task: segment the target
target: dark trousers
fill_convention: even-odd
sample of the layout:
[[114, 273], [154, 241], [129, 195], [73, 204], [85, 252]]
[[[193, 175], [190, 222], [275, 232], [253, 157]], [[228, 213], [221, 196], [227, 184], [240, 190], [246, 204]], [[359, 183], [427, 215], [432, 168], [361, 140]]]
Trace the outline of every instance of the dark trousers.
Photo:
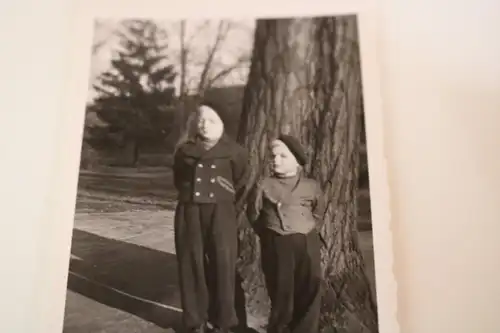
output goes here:
[[235, 307], [235, 282], [237, 251], [237, 228], [235, 208], [230, 204], [188, 204], [182, 203], [177, 206], [175, 218], [175, 241], [184, 324], [188, 328], [198, 327], [208, 321], [219, 328], [229, 328], [235, 326], [237, 322]]
[[282, 235], [267, 229], [262, 231], [260, 239], [262, 248], [262, 266], [266, 281], [266, 285], [272, 306], [268, 327], [268, 333], [279, 333], [283, 332], [298, 333], [317, 333], [318, 329], [321, 301], [321, 288], [320, 241], [318, 233], [314, 231], [306, 235], [302, 234]]

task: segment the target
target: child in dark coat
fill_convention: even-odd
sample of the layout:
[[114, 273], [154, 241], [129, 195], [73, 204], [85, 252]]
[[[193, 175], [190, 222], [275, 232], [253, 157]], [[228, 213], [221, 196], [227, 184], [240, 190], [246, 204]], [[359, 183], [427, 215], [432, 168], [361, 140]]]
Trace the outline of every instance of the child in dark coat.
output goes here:
[[323, 210], [321, 203], [321, 192], [319, 184], [314, 180], [301, 175], [301, 167], [307, 162], [306, 155], [298, 140], [288, 135], [283, 135], [272, 143], [273, 175], [262, 180], [255, 188], [251, 197], [251, 204], [247, 208], [248, 218], [259, 234], [261, 245], [262, 266], [272, 307], [268, 325], [268, 333], [317, 333], [320, 313], [322, 273], [320, 263], [320, 255], [321, 239], [318, 231]]
[[237, 251], [237, 227], [235, 203], [238, 199], [244, 187], [248, 173], [248, 160], [246, 150], [231, 139], [224, 132], [224, 124], [219, 110], [213, 105], [207, 103], [199, 106], [196, 114], [195, 135], [177, 148], [174, 159], [174, 180], [178, 193], [178, 203], [175, 215], [175, 242], [182, 302], [184, 326], [191, 332], [204, 332], [207, 328], [207, 322], [212, 323], [215, 332], [229, 332], [230, 328], [237, 325], [235, 306], [235, 282]]

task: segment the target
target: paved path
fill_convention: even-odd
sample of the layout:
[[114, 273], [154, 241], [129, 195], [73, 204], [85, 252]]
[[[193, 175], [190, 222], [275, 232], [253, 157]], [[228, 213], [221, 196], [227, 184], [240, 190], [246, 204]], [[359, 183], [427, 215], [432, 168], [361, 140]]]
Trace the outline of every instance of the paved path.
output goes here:
[[[75, 218], [64, 328], [64, 333], [174, 333], [180, 325], [180, 302], [177, 279], [173, 233], [173, 212], [169, 210], [155, 212], [80, 213]], [[360, 233], [360, 243], [365, 253], [369, 271], [373, 271], [373, 261], [371, 233]]]
[[174, 332], [174, 328], [179, 325], [180, 306], [173, 243], [173, 212], [168, 211], [160, 212], [134, 212], [83, 214], [76, 214], [73, 238], [64, 329], [64, 333], [136, 333]]

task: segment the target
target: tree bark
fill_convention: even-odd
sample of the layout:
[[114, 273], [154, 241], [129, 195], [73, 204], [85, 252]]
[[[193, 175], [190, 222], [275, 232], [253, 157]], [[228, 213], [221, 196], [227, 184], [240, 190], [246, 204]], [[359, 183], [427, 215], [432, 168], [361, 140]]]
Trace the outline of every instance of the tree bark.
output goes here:
[[[308, 151], [309, 161], [304, 173], [320, 182], [323, 190], [326, 210], [324, 216], [325, 222], [322, 233], [328, 244], [322, 251], [325, 287], [321, 320], [321, 332], [377, 332], [377, 313], [365, 272], [363, 260], [357, 239], [356, 221], [357, 215], [357, 187], [362, 108], [361, 102], [362, 94], [359, 52], [355, 16], [336, 17], [268, 20], [259, 20], [256, 27], [251, 67], [244, 97], [238, 140], [249, 149], [252, 172], [246, 188], [248, 192], [260, 178], [269, 174], [269, 143], [279, 132], [287, 132], [299, 138]], [[239, 272], [242, 276], [248, 315], [258, 318], [268, 318], [269, 303], [260, 267], [259, 240], [246, 223], [242, 223], [239, 230], [240, 244]], [[239, 211], [240, 221], [244, 222], [244, 213]]]

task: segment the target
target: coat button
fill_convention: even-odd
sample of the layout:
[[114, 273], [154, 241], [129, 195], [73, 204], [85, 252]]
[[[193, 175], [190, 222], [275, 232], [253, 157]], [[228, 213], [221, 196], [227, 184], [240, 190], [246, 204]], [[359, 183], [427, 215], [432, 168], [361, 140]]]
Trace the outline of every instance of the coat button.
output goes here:
[[201, 163], [199, 163], [198, 166], [199, 168], [203, 168], [203, 164]]
[[215, 194], [211, 193], [209, 195], [210, 198], [214, 197], [214, 195]]
[[201, 178], [197, 178], [196, 180], [197, 182], [201, 182]]
[[210, 181], [211, 183], [215, 183], [215, 178], [211, 178]]
[[200, 192], [196, 192], [195, 194], [196, 196], [200, 196]]

